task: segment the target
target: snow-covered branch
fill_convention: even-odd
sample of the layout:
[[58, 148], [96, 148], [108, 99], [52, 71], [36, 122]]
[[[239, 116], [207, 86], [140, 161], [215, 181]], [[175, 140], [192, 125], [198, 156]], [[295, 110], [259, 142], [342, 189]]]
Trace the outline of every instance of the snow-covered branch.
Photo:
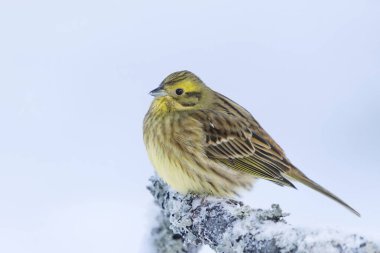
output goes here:
[[148, 187], [155, 199], [162, 212], [162, 216], [159, 217], [159, 226], [152, 230], [152, 234], [157, 253], [196, 253], [201, 245], [208, 245], [217, 252], [224, 253], [282, 253], [286, 252], [347, 253], [379, 253], [380, 249], [375, 243], [371, 242], [360, 236], [353, 234], [347, 234], [333, 230], [316, 230], [293, 227], [285, 222], [284, 218], [288, 215], [282, 211], [278, 205], [272, 205], [272, 209], [267, 210], [253, 209], [241, 202], [229, 199], [210, 197], [201, 197], [189, 194], [184, 196], [172, 190], [157, 177], [152, 177], [151, 181], [152, 185]]

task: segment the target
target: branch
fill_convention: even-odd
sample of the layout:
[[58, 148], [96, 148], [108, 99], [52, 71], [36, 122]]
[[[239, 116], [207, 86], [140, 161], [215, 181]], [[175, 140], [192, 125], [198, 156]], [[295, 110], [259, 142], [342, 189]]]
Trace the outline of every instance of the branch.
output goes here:
[[199, 250], [201, 246], [185, 242], [184, 238], [179, 234], [175, 234], [170, 228], [170, 224], [169, 219], [162, 215], [157, 217], [158, 221], [157, 227], [153, 228], [151, 232], [153, 243], [154, 248], [156, 253], [197, 253]]
[[[148, 187], [155, 199], [156, 204], [161, 208], [162, 214], [159, 228], [153, 229], [153, 234], [160, 243], [166, 245], [171, 245], [174, 241], [183, 245], [176, 250], [171, 246], [157, 249], [158, 253], [181, 252], [194, 253], [198, 251], [197, 246], [208, 245], [217, 252], [224, 253], [231, 253], [235, 252], [252, 253], [316, 252], [359, 253], [379, 253], [380, 249], [376, 244], [354, 234], [349, 235], [331, 229], [321, 230], [316, 230], [292, 227], [283, 218], [289, 215], [282, 212], [279, 206], [274, 204], [270, 210], [253, 209], [236, 200], [212, 197], [201, 197], [190, 194], [184, 196], [172, 190], [157, 177], [151, 177], [152, 185]], [[163, 234], [154, 233], [159, 229], [167, 231]]]

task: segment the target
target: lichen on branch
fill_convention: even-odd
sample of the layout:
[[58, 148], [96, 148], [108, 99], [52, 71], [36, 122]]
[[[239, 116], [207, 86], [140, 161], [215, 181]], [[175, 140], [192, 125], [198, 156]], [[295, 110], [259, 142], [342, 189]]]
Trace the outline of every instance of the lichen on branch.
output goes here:
[[208, 245], [218, 253], [283, 253], [287, 252], [330, 253], [380, 253], [379, 247], [375, 244], [358, 235], [345, 233], [329, 229], [310, 229], [293, 227], [286, 222], [285, 217], [289, 215], [284, 213], [278, 205], [273, 205], [269, 210], [254, 209], [238, 201], [229, 199], [212, 197], [204, 197], [191, 194], [182, 195], [172, 190], [160, 179], [156, 177], [151, 177], [151, 184], [148, 188], [154, 197], [156, 204], [162, 209], [158, 227], [152, 230], [156, 252], [161, 253], [195, 253], [203, 245]]

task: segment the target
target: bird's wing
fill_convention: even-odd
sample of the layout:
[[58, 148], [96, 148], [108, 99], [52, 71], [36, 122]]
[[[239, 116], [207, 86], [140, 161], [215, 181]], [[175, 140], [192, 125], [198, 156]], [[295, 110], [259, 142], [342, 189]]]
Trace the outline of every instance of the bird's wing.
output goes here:
[[224, 164], [228, 167], [243, 172], [248, 173], [258, 178], [266, 179], [276, 183], [282, 186], [287, 185], [295, 188], [293, 184], [282, 175], [289, 170], [290, 165], [287, 161], [284, 155], [276, 151], [271, 144], [262, 137], [260, 132], [246, 119], [234, 115], [221, 112], [209, 111], [203, 111], [205, 118], [202, 119], [205, 136], [205, 153], [211, 159]]

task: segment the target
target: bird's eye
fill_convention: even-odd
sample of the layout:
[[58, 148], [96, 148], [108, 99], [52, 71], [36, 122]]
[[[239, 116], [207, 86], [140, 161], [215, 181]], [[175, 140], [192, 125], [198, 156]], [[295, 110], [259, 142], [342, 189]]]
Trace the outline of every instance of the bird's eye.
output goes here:
[[177, 90], [175, 91], [177, 95], [182, 95], [184, 92], [184, 90], [180, 88], [179, 89], [175, 89]]

